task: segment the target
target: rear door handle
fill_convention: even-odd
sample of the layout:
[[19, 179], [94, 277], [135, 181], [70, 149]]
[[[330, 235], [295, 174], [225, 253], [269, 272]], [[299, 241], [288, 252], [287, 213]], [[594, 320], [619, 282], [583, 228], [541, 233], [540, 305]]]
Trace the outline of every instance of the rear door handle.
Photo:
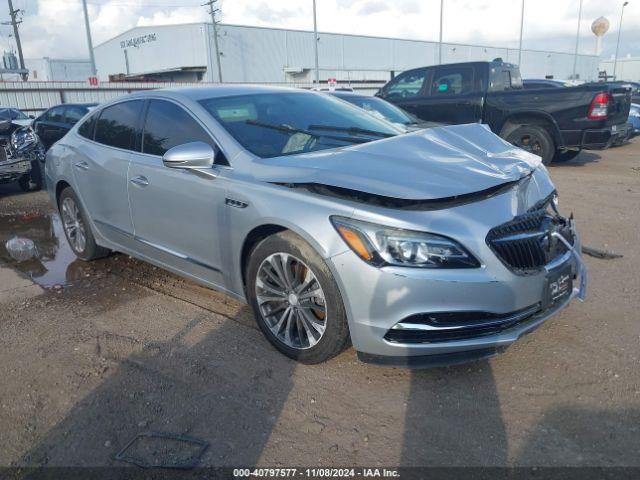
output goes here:
[[141, 186], [143, 187], [148, 185], [149, 183], [146, 177], [142, 176], [137, 176], [130, 179], [130, 182], [136, 185]]
[[87, 162], [81, 161], [82, 162], [75, 163], [75, 167], [82, 170], [87, 171], [89, 168], [89, 166]]

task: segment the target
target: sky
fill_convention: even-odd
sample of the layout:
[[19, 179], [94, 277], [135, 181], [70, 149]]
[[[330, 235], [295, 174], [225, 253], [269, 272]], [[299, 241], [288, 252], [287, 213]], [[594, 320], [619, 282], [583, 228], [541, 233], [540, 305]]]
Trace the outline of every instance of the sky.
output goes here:
[[[440, 0], [317, 0], [318, 31], [438, 41]], [[81, 0], [13, 0], [14, 8], [24, 10], [20, 32], [25, 58], [88, 58]], [[443, 40], [447, 42], [470, 43], [503, 47], [517, 47], [519, 38], [521, 0], [444, 0]], [[136, 26], [210, 21], [202, 0], [88, 0], [94, 46]], [[574, 52], [579, 0], [525, 0], [523, 48], [569, 52]], [[312, 0], [217, 0], [222, 23], [289, 28], [312, 30]], [[610, 22], [610, 28], [603, 40], [603, 59], [614, 55], [623, 0], [583, 0], [583, 12], [580, 27], [580, 53], [594, 54], [596, 39], [589, 28], [593, 20], [604, 15]], [[631, 0], [625, 10], [619, 56], [640, 56], [640, 0]], [[4, 50], [15, 48], [10, 26], [0, 26], [0, 47]], [[0, 20], [9, 20], [7, 3], [0, 0]]]

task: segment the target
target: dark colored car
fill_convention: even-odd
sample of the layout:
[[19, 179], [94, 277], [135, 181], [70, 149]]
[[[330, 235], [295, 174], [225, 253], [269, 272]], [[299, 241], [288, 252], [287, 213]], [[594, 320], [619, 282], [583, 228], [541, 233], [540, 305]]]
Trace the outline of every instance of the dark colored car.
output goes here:
[[518, 66], [496, 60], [491, 62], [473, 62], [426, 67], [405, 71], [386, 84], [377, 95], [393, 103], [425, 121], [459, 124], [480, 122], [488, 125], [492, 131], [511, 143], [540, 156], [545, 164], [575, 157], [580, 149], [606, 149], [624, 135], [631, 102], [630, 89], [621, 86], [594, 83], [573, 87], [524, 90]]
[[99, 104], [95, 103], [80, 103], [78, 104], [65, 104], [52, 107], [46, 111], [33, 121], [33, 127], [35, 131], [47, 151], [53, 144], [59, 140], [87, 113], [93, 108]]
[[387, 101], [377, 97], [359, 94], [351, 92], [336, 91], [330, 93], [334, 96], [361, 108], [373, 115], [398, 125], [410, 131], [438, 126], [442, 126], [442, 123], [430, 122], [425, 122]]

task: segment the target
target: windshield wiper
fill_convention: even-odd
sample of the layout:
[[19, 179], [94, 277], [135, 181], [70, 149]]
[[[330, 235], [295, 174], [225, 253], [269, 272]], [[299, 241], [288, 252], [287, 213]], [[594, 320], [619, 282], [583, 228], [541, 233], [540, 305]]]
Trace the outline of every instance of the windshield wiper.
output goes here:
[[301, 133], [316, 138], [326, 138], [353, 143], [367, 143], [367, 140], [359, 138], [339, 136], [335, 136], [312, 132], [308, 130], [297, 128], [284, 124], [274, 124], [252, 120], [246, 120], [246, 124], [267, 128], [291, 134]]
[[323, 130], [330, 131], [343, 132], [351, 134], [362, 134], [371, 136], [375, 136], [383, 138], [388, 138], [396, 136], [395, 134], [386, 133], [373, 130], [364, 129], [359, 127], [344, 127], [328, 125], [309, 125], [309, 130]]

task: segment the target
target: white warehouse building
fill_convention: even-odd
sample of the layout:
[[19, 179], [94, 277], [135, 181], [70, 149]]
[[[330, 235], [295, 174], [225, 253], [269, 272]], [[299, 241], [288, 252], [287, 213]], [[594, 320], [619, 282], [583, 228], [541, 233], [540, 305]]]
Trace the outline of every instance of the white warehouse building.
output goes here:
[[[218, 73], [213, 38], [213, 25], [208, 23], [136, 27], [94, 47], [99, 78], [104, 81], [113, 75], [139, 79], [169, 81], [218, 81]], [[303, 31], [221, 24], [218, 29], [220, 60], [223, 82], [288, 82], [307, 83], [313, 81], [315, 63], [312, 31]], [[330, 33], [318, 33], [320, 81], [335, 77], [339, 81], [386, 81], [394, 73], [421, 66], [436, 64], [438, 60], [438, 43], [434, 42]], [[521, 69], [524, 78], [569, 78], [572, 73], [574, 59], [573, 54], [523, 49]], [[443, 47], [443, 63], [490, 60], [500, 57], [506, 62], [518, 63], [518, 50], [478, 45], [469, 45], [446, 43]], [[597, 80], [599, 57], [590, 55], [578, 55], [577, 72], [580, 79]]]

